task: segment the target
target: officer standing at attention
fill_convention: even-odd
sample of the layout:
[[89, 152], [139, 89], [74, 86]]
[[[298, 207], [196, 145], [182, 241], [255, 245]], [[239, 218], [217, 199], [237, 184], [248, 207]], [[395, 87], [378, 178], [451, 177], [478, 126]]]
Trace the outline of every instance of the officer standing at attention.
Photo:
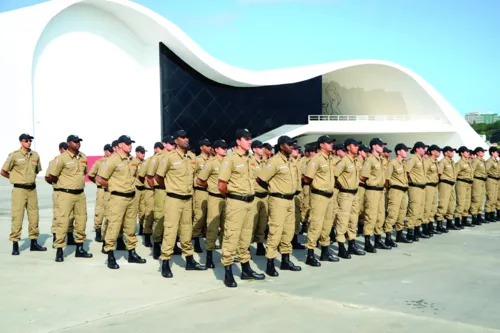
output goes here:
[[291, 243], [293, 248], [299, 250], [304, 250], [305, 246], [299, 243], [298, 239], [298, 235], [300, 230], [301, 216], [301, 209], [302, 187], [302, 166], [301, 168], [302, 161], [300, 158], [300, 146], [296, 143], [294, 143], [292, 149], [290, 157], [290, 161], [292, 166], [292, 170], [295, 174], [296, 186], [295, 184], [296, 192], [295, 190], [294, 205], [295, 231], [293, 238]]
[[271, 158], [274, 154], [273, 153], [273, 149], [272, 145], [268, 143], [264, 143], [263, 146], [264, 150], [264, 156], [265, 160], [267, 160]]
[[[365, 198], [365, 192], [366, 184], [360, 181], [358, 185], [358, 190], [357, 195], [359, 202], [358, 207], [359, 205], [358, 222], [358, 228], [357, 235], [363, 235], [364, 220]], [[371, 149], [365, 145], [361, 144], [359, 146], [357, 160], [361, 165], [361, 169], [363, 166], [365, 161], [368, 157], [368, 155], [371, 151]]]
[[[455, 210], [455, 189], [454, 189], [457, 176], [453, 159], [456, 149], [452, 148], [449, 146], [445, 146], [442, 150], [444, 158], [439, 161], [438, 168], [439, 180], [438, 191], [439, 199], [438, 208], [436, 216], [437, 224], [437, 230], [447, 234], [449, 230], [458, 230], [458, 228], [453, 225], [453, 217]], [[446, 218], [447, 224], [445, 229], [443, 223]]]
[[[338, 198], [339, 192], [338, 184], [334, 183], [334, 189], [333, 212], [333, 221], [332, 228], [330, 234], [331, 244], [335, 241], [336, 236], [335, 231], [337, 219], [337, 214], [339, 210]], [[338, 163], [343, 157], [347, 155], [347, 151], [343, 144], [334, 144], [333, 147], [332, 155], [333, 167], [336, 168]]]
[[423, 142], [416, 142], [411, 152], [413, 154], [407, 162], [407, 167], [406, 169], [408, 174], [409, 186], [408, 227], [408, 237], [414, 241], [419, 241], [419, 238], [428, 238], [430, 236], [420, 230], [420, 226], [423, 220], [425, 200], [425, 194], [426, 180], [423, 162], [423, 156], [427, 147]]
[[19, 242], [21, 235], [25, 208], [28, 215], [28, 225], [29, 237], [31, 241], [30, 247], [30, 251], [45, 251], [47, 250], [36, 242], [39, 236], [39, 216], [38, 201], [36, 187], [36, 176], [42, 170], [40, 161], [40, 157], [37, 152], [31, 150], [31, 143], [34, 138], [28, 134], [22, 134], [18, 137], [22, 148], [11, 153], [4, 164], [1, 171], [1, 175], [9, 180], [13, 185], [11, 207], [12, 216], [11, 229], [9, 240], [13, 242], [13, 246], [12, 255], [19, 255]]
[[482, 223], [489, 223], [489, 219], [485, 220], [482, 217], [482, 211], [485, 200], [486, 190], [486, 183], [487, 177], [486, 162], [484, 159], [484, 154], [485, 150], [481, 147], [477, 147], [474, 151], [477, 157], [473, 160], [472, 164], [473, 174], [473, 182], [471, 192], [471, 206], [470, 211], [472, 216], [473, 224], [479, 225]]
[[278, 139], [279, 152], [274, 156], [268, 160], [264, 168], [256, 180], [261, 186], [269, 191], [269, 230], [266, 251], [267, 265], [266, 274], [275, 277], [279, 275], [275, 268], [274, 261], [279, 250], [282, 255], [280, 270], [300, 271], [301, 267], [295, 265], [290, 260], [290, 255], [292, 252], [291, 240], [292, 241], [295, 229], [295, 205], [294, 200], [297, 182], [296, 178], [297, 174], [293, 169], [290, 158], [293, 148], [294, 140], [287, 136], [280, 136]]
[[[255, 181], [254, 185], [255, 191], [255, 197], [253, 203], [253, 241], [257, 243], [256, 254], [258, 256], [264, 256], [266, 252], [264, 245], [265, 236], [265, 232], [268, 225], [268, 191]], [[249, 156], [253, 177], [256, 180], [260, 175], [263, 170], [267, 160], [264, 157], [264, 153], [263, 142], [256, 140], [252, 142], [251, 147], [253, 154]]]
[[252, 134], [246, 129], [240, 129], [236, 131], [236, 139], [237, 147], [233, 153], [224, 160], [219, 175], [218, 186], [220, 193], [227, 197], [225, 221], [225, 229], [222, 247], [222, 255], [221, 262], [225, 269], [225, 275], [224, 284], [228, 287], [237, 287], [232, 271], [232, 265], [234, 262], [233, 254], [235, 251], [242, 269], [241, 278], [243, 280], [253, 279], [260, 280], [265, 279], [265, 275], [257, 273], [252, 269], [249, 262], [251, 258], [249, 250], [249, 246], [251, 242], [254, 217], [253, 219], [254, 181], [255, 183], [250, 163], [249, 151], [251, 147], [252, 139]]
[[[94, 229], [96, 233], [95, 240], [97, 242], [103, 242], [102, 233], [102, 226], [104, 218], [105, 212], [105, 193], [104, 189], [100, 184], [96, 184], [97, 188], [95, 209], [94, 220]], [[100, 167], [113, 152], [111, 145], [107, 144], [103, 147], [105, 156], [99, 159], [94, 162], [88, 175], [88, 177], [93, 183], [97, 183], [96, 182], [95, 178]]]
[[196, 181], [200, 172], [204, 167], [210, 158], [211, 144], [210, 139], [204, 138], [199, 141], [200, 153], [196, 158], [194, 184], [194, 211], [193, 232], [192, 236], [194, 241], [194, 252], [198, 253], [202, 253], [203, 251], [200, 244], [200, 239], [203, 230], [207, 224], [207, 211], [208, 193], [206, 188], [197, 185]]
[[308, 164], [311, 159], [315, 155], [317, 150], [316, 148], [316, 144], [312, 144], [310, 145], [306, 145], [305, 150], [305, 155], [301, 164], [301, 173], [302, 171], [301, 178], [302, 191], [301, 208], [301, 215], [302, 227], [300, 231], [301, 234], [307, 233], [308, 226], [309, 222], [310, 212], [310, 202], [311, 200], [310, 185], [304, 183], [304, 176], [307, 169]]
[[96, 179], [99, 184], [108, 189], [111, 195], [109, 201], [108, 224], [106, 233], [104, 250], [108, 255], [108, 261], [107, 266], [111, 269], [118, 269], [119, 267], [114, 256], [116, 241], [119, 236], [122, 229], [125, 240], [125, 244], [128, 251], [128, 262], [141, 264], [146, 263], [146, 260], [141, 258], [135, 251], [137, 240], [136, 236], [137, 206], [135, 200], [136, 191], [135, 186], [135, 175], [134, 168], [130, 162], [130, 153], [134, 142], [128, 135], [121, 135], [118, 140], [118, 148], [117, 152], [108, 158], [99, 169]]
[[87, 217], [86, 197], [84, 192], [85, 180], [85, 176], [87, 173], [87, 159], [86, 155], [79, 151], [82, 139], [75, 135], [71, 135], [67, 137], [68, 150], [57, 157], [54, 161], [49, 170], [49, 182], [56, 185], [58, 193], [56, 206], [59, 211], [57, 219], [55, 248], [57, 249], [55, 262], [61, 262], [64, 260], [63, 253], [63, 249], [66, 245], [65, 240], [68, 230], [70, 222], [70, 216], [72, 212], [74, 213], [75, 223], [74, 229], [76, 237], [76, 246], [75, 257], [90, 258], [93, 256], [82, 248], [86, 237], [85, 233]]
[[140, 170], [146, 166], [144, 160], [146, 152], [147, 152], [143, 146], [137, 146], [135, 150], [137, 156], [131, 160], [131, 166], [137, 170], [135, 172], [136, 176], [135, 185], [136, 191], [135, 202], [137, 207], [139, 228], [139, 235], [143, 235], [143, 225], [145, 217], [145, 189], [143, 181], [140, 180], [139, 174]]
[[340, 260], [329, 253], [330, 235], [333, 223], [333, 213], [334, 200], [333, 196], [335, 177], [332, 155], [333, 145], [334, 139], [326, 135], [319, 137], [317, 141], [318, 153], [309, 161], [304, 177], [304, 183], [311, 186], [311, 202], [310, 221], [307, 236], [307, 255], [306, 264], [315, 267], [321, 266], [320, 262], [314, 257], [314, 249], [317, 247], [318, 239], [321, 246], [321, 252], [320, 261], [338, 262]]
[[486, 184], [486, 192], [485, 215], [485, 219], [490, 222], [495, 222], [496, 220], [495, 215], [497, 198], [498, 196], [498, 182], [500, 178], [498, 163], [499, 150], [495, 147], [490, 147], [489, 150], [490, 158], [486, 162], [487, 179]]
[[215, 268], [215, 265], [213, 261], [213, 252], [216, 248], [216, 242], [220, 227], [221, 239], [223, 239], [224, 225], [224, 217], [226, 205], [225, 197], [219, 192], [218, 185], [218, 181], [221, 163], [226, 155], [228, 146], [224, 140], [217, 140], [211, 145], [217, 155], [209, 160], [202, 169], [197, 178], [197, 185], [207, 188], [209, 196], [208, 198], [207, 221], [206, 246], [207, 253], [206, 260], [206, 264], [207, 268]]
[[192, 219], [193, 207], [192, 203], [194, 170], [195, 156], [188, 154], [189, 140], [187, 134], [184, 130], [179, 130], [174, 133], [173, 137], [176, 145], [176, 149], [170, 153], [164, 156], [156, 172], [155, 178], [159, 186], [166, 188], [166, 197], [163, 211], [167, 213], [164, 220], [164, 232], [160, 259], [162, 263], [161, 273], [164, 278], [173, 278], [169, 263], [176, 242], [178, 230], [180, 231], [180, 240], [182, 252], [186, 259], [186, 270], [207, 270], [206, 266], [200, 265], [193, 257], [193, 246], [191, 242], [193, 228]]
[[[471, 203], [471, 191], [474, 172], [470, 158], [470, 152], [468, 148], [462, 145], [457, 151], [461, 155], [461, 159], [455, 163], [455, 168], [457, 176], [456, 191], [456, 195], [457, 205], [455, 213], [455, 225], [458, 229], [462, 229], [466, 226], [472, 225], [468, 221], [468, 216]], [[477, 219], [473, 219], [473, 225], [477, 224]]]
[[437, 209], [436, 203], [437, 201], [437, 188], [439, 180], [438, 171], [438, 164], [437, 160], [441, 154], [441, 148], [438, 146], [433, 144], [428, 149], [428, 158], [424, 159], [423, 163], [424, 165], [424, 172], [426, 177], [425, 198], [423, 226], [423, 231], [427, 234], [432, 237], [434, 233], [441, 234], [441, 230], [434, 230], [434, 221]]

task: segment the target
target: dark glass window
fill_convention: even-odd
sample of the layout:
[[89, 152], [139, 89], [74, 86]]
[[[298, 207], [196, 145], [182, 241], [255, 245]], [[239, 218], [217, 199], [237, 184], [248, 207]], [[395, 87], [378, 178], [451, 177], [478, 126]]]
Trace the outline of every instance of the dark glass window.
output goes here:
[[306, 124], [308, 114], [322, 114], [322, 80], [321, 76], [298, 83], [272, 86], [244, 88], [230, 86], [217, 83], [203, 76], [188, 65], [163, 44], [160, 44], [160, 55], [162, 102], [162, 135], [170, 134], [179, 129], [183, 129], [187, 131], [193, 144], [202, 137], [207, 136], [210, 140], [223, 139], [229, 142], [234, 140], [235, 131], [240, 128], [247, 128], [255, 137], [286, 124]]

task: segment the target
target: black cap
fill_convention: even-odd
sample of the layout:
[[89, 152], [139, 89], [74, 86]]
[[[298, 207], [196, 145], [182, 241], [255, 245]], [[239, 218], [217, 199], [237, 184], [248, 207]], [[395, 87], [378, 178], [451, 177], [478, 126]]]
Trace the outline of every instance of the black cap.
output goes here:
[[163, 137], [162, 142], [167, 143], [173, 145], [175, 144], [174, 137], [170, 135], [167, 135]]
[[118, 138], [118, 143], [124, 143], [128, 144], [135, 143], [135, 141], [134, 141], [129, 137], [131, 136], [123, 135]]
[[390, 153], [393, 151], [385, 147], [383, 149], [384, 154], [385, 153]]
[[458, 150], [449, 146], [446, 146], [442, 148], [442, 152], [444, 153], [450, 151], [456, 152]]
[[350, 138], [349, 138], [344, 141], [344, 146], [346, 147], [352, 144], [356, 145], [360, 145], [363, 143], [360, 141], [358, 141], [354, 139]]
[[135, 150], [137, 152], [139, 152], [145, 154], [146, 152], [145, 148], [142, 146], [137, 146]]
[[264, 146], [264, 145], [261, 141], [257, 140], [253, 140], [255, 141], [252, 141], [251, 147], [252, 149], [257, 148], [263, 148]]
[[105, 146], [104, 144], [103, 150], [107, 151], [111, 153], [113, 153], [113, 149], [111, 145], [110, 144], [106, 144]]
[[266, 143], [263, 144], [263, 148], [270, 150], [274, 149], [273, 148], [272, 145], [266, 142]]
[[199, 140], [199, 146], [211, 146], [211, 143], [209, 139], [207, 138], [201, 138], [203, 139]]
[[415, 143], [413, 147], [413, 150], [416, 150], [418, 148], [428, 148], [429, 146], [424, 144], [424, 143], [419, 141]]
[[489, 150], [489, 154], [492, 154], [493, 152], [497, 152], [499, 151], [497, 147], [490, 147]]
[[396, 153], [401, 150], [403, 150], [408, 151], [409, 149], [406, 145], [402, 143], [398, 143], [395, 147], [395, 149], [394, 149]]
[[296, 141], [291, 138], [288, 136], [280, 136], [277, 143], [278, 145], [285, 144], [291, 145], [296, 142]]
[[300, 147], [297, 142], [295, 142], [293, 143], [293, 147], [294, 151], [296, 149], [301, 149], [301, 145]]
[[305, 152], [315, 152], [317, 149], [317, 145], [315, 144], [309, 144], [305, 146]]
[[462, 146], [458, 148], [457, 152], [460, 153], [466, 152], [470, 152], [470, 151], [467, 147], [463, 146]]
[[481, 147], [477, 147], [474, 149], [474, 153], [477, 154], [477, 152], [485, 152], [486, 150]]
[[111, 145], [113, 148], [117, 146], [118, 144], [118, 140], [113, 140]]
[[433, 144], [429, 146], [428, 149], [429, 152], [433, 151], [437, 151], [441, 152], [443, 150], [440, 147], [434, 144]]
[[29, 139], [33, 140], [35, 138], [32, 136], [28, 134], [24, 133], [19, 136], [19, 141], [20, 141], [24, 140]]
[[365, 153], [370, 153], [371, 151], [371, 149], [365, 145], [361, 144], [359, 147], [359, 150], [362, 151], [367, 152]]
[[187, 132], [182, 129], [175, 131], [172, 136], [173, 136], [174, 139], [176, 139], [180, 137], [187, 137]]
[[343, 144], [334, 144], [333, 146], [333, 150], [339, 150], [346, 151], [346, 149]]
[[76, 135], [69, 135], [67, 138], [67, 142], [80, 142], [84, 140], [80, 138]]
[[68, 149], [68, 146], [66, 142], [61, 142], [59, 145], [59, 149]]
[[228, 148], [228, 145], [226, 141], [221, 139], [219, 140], [215, 140], [213, 144], [212, 143], [212, 147], [215, 149], [216, 148]]
[[156, 142], [154, 145], [154, 149], [158, 148], [163, 149], [164, 149], [164, 146], [162, 142]]
[[237, 140], [243, 137], [246, 138], [251, 138], [252, 136], [251, 132], [247, 129], [238, 129], [235, 134], [235, 139]]
[[332, 143], [336, 141], [334, 138], [331, 138], [327, 135], [323, 135], [318, 138], [317, 143], [318, 145], [322, 143]]
[[386, 145], [388, 144], [384, 142], [379, 138], [372, 138], [374, 139], [370, 140], [369, 148], [370, 148], [374, 145]]

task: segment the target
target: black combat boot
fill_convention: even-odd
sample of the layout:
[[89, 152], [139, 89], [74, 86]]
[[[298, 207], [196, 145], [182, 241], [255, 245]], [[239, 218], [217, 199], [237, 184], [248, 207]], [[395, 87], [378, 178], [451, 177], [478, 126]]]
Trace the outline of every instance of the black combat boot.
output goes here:
[[385, 241], [385, 245], [391, 247], [396, 247], [398, 246], [394, 240], [392, 238], [392, 233], [388, 232], [387, 231]]
[[419, 240], [419, 238], [414, 229], [408, 229], [407, 235], [406, 237], [414, 242], [418, 242]]
[[482, 223], [487, 224], [490, 222], [488, 221], [484, 219], [483, 220], [482, 214], [478, 214], [477, 217], [478, 221]]
[[365, 245], [364, 250], [367, 252], [371, 253], [375, 253], [377, 252], [373, 245], [372, 246], [371, 240], [371, 236], [369, 236], [365, 235]]
[[349, 240], [348, 243], [348, 253], [351, 254], [355, 255], [359, 255], [361, 256], [366, 254], [365, 252], [361, 250], [357, 247], [356, 242], [355, 240]]
[[107, 254], [108, 254], [108, 258], [107, 267], [111, 269], [119, 269], [119, 265], [117, 264], [116, 259], [114, 255], [114, 251], [113, 250], [109, 250]]
[[321, 250], [320, 261], [337, 262], [339, 261], [339, 258], [333, 256], [329, 251], [329, 246], [321, 246]]
[[257, 273], [250, 267], [250, 263], [248, 262], [241, 264], [241, 279], [244, 280], [249, 280], [253, 279], [258, 280], [264, 280], [265, 278], [265, 276], [266, 275]]
[[280, 276], [279, 275], [275, 268], [274, 259], [267, 259], [266, 271], [265, 271], [267, 275], [274, 277]]
[[83, 249], [83, 243], [78, 243], [76, 244], [75, 257], [78, 258], [91, 258], [94, 256], [90, 253], [89, 253]]
[[291, 260], [290, 262], [290, 254], [282, 254], [282, 256], [280, 268], [281, 270], [300, 271], [301, 271], [301, 267], [300, 266], [296, 266]]
[[486, 213], [485, 212], [485, 217], [486, 221], [490, 222], [494, 222], [496, 221], [494, 217], [494, 213], [490, 212]]
[[500, 210], [497, 210], [496, 213], [496, 221], [500, 221]]
[[100, 228], [96, 228], [95, 233], [95, 241], [97, 242], [101, 242], [99, 243], [103, 242], [102, 235], [102, 229]]
[[410, 237], [405, 237], [404, 233], [403, 235], [403, 230], [398, 230], [396, 234], [396, 242], [399, 243], [413, 243], [413, 239], [409, 238]]
[[182, 249], [179, 247], [177, 243], [181, 240], [180, 239], [179, 237], [176, 237], [176, 240], [174, 244], [173, 255], [182, 255]]
[[[461, 230], [455, 226], [452, 219], [448, 219], [447, 222], [447, 230]], [[460, 221], [460, 218], [455, 218], [455, 223]]]
[[170, 260], [163, 260], [162, 263], [161, 271], [161, 275], [165, 278], [172, 278], [173, 276], [173, 275], [170, 268], [169, 261]]
[[128, 262], [131, 263], [135, 263], [142, 264], [146, 263], [146, 259], [141, 258], [136, 252], [135, 249], [132, 249], [128, 251]]
[[308, 249], [307, 251], [306, 264], [315, 267], [320, 267], [321, 265], [321, 264], [315, 257], [314, 253], [314, 249]]
[[38, 251], [40, 252], [47, 251], [47, 248], [42, 246], [38, 244], [36, 239], [31, 239], [30, 250], [31, 251]]
[[263, 243], [259, 242], [260, 243], [257, 243], [256, 255], [259, 256], [264, 256], [266, 252], [266, 250]]
[[195, 237], [194, 239], [193, 237], [194, 243], [194, 252], [198, 253], [202, 253], [203, 251], [201, 247], [200, 240], [200, 238], [199, 237]]
[[346, 248], [343, 242], [338, 242], [339, 251], [338, 252], [338, 257], [345, 259], [351, 259], [351, 257]]
[[72, 232], [68, 232], [67, 234], [67, 238], [66, 243], [68, 245], [76, 245], [76, 244], [73, 233]]
[[107, 254], [106, 250], [105, 252], [105, 247], [106, 245], [104, 241], [103, 240], [101, 251], [102, 254]]
[[495, 222], [497, 221], [495, 216], [495, 212], [490, 212], [490, 222]]
[[161, 243], [155, 242], [153, 244], [153, 258], [156, 260], [158, 260], [161, 254]]
[[211, 269], [215, 268], [215, 265], [213, 261], [213, 251], [208, 251], [207, 249], [206, 261], [206, 265], [204, 265], [208, 268], [212, 268]]
[[149, 234], [145, 234], [144, 237], [144, 246], [149, 248], [153, 246], [152, 242], [151, 241], [151, 235]]
[[436, 228], [435, 227], [433, 222], [429, 222], [428, 225], [428, 233], [432, 235], [436, 234], [437, 235], [441, 235], [442, 233], [441, 231]]
[[330, 244], [331, 244], [335, 241], [336, 237], [336, 233], [335, 228], [336, 227], [332, 226], [331, 231], [329, 236], [330, 238]]
[[292, 248], [296, 250], [304, 250], [305, 248], [305, 246], [299, 243], [298, 239], [298, 235], [294, 235], [294, 236], [291, 243], [292, 244]]
[[139, 230], [138, 235], [140, 236], [144, 235], [144, 231], [143, 224], [142, 222], [139, 222]]
[[465, 216], [461, 218], [460, 229], [464, 229], [468, 222], [468, 218], [469, 217]]
[[420, 238], [427, 239], [431, 237], [427, 234], [421, 231], [421, 227], [419, 226], [417, 227], [415, 227], [415, 234]]
[[390, 250], [391, 248], [391, 247], [386, 245], [382, 240], [381, 235], [375, 235], [374, 247], [377, 249], [383, 249]]
[[437, 225], [436, 230], [440, 231], [442, 233], [448, 233], [448, 231], [443, 225], [443, 221], [437, 221]]
[[17, 241], [14, 241], [13, 244], [12, 255], [18, 255], [20, 254], [19, 249], [19, 245]]
[[465, 221], [462, 217], [461, 227], [459, 228], [464, 229], [464, 227], [475, 227], [475, 224], [477, 220], [475, 216], [473, 214], [472, 217], [472, 222], [470, 222], [466, 216]]
[[63, 250], [62, 248], [57, 248], [56, 252], [56, 256], [55, 261], [58, 262], [62, 262], [64, 261], [64, 257]]
[[126, 246], [124, 242], [123, 236], [118, 236], [117, 240], [116, 241], [116, 250], [119, 251], [127, 251]]
[[360, 221], [358, 221], [357, 231], [357, 235], [355, 236], [359, 236], [363, 235], [363, 233], [364, 223], [363, 223]]
[[190, 256], [186, 256], [186, 265], [185, 269], [188, 270], [193, 270], [202, 271], [207, 270], [207, 267], [204, 265], [199, 264], [193, 257], [191, 254]]
[[434, 231], [433, 224], [432, 222], [428, 222], [428, 223], [424, 225], [425, 230], [424, 230], [426, 234], [430, 235], [429, 236], [429, 237], [433, 237], [434, 235]]
[[300, 229], [299, 234], [307, 234], [308, 226], [308, 221], [304, 221], [302, 222], [301, 231]]
[[225, 274], [224, 283], [227, 287], [232, 288], [237, 287], [237, 284], [234, 278], [232, 270], [232, 265], [229, 265], [224, 267], [225, 271]]

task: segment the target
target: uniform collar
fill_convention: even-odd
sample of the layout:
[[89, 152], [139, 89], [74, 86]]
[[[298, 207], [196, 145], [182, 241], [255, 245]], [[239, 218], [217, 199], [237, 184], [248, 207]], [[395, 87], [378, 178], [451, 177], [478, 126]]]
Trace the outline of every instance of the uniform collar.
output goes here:
[[327, 159], [331, 156], [333, 155], [329, 154], [331, 155], [327, 155], [322, 151], [320, 151], [319, 154], [320, 154], [326, 159]]
[[24, 155], [26, 156], [27, 155], [30, 153], [32, 153], [32, 150], [26, 152], [21, 148], [19, 148], [19, 152], [20, 152]]
[[275, 155], [279, 156], [282, 160], [283, 158], [283, 161], [288, 162], [289, 160], [284, 154], [283, 155], [281, 151], [277, 154]]

